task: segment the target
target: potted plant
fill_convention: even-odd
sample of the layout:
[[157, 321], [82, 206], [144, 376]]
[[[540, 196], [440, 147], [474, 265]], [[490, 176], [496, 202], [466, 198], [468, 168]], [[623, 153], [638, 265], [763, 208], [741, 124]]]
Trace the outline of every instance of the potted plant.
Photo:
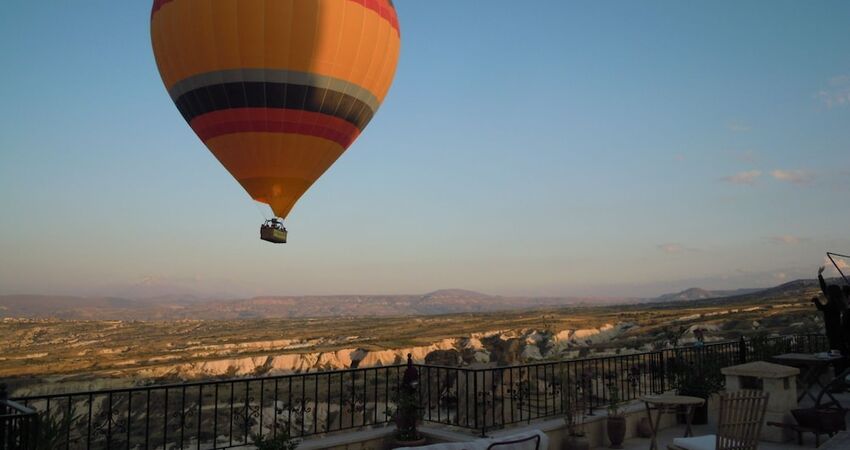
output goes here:
[[[38, 423], [34, 430], [35, 434], [34, 445], [30, 447], [34, 450], [52, 450], [64, 447], [64, 442], [67, 437], [66, 432], [76, 423], [80, 420], [82, 415], [76, 413], [76, 407], [72, 407], [70, 413], [64, 415], [48, 414], [39, 417]], [[14, 446], [6, 448], [16, 448]], [[3, 448], [1, 443], [0, 448]]]
[[418, 378], [418, 372], [413, 365], [412, 356], [408, 353], [408, 362], [396, 400], [396, 408], [394, 419], [396, 425], [395, 444], [399, 446], [410, 447], [424, 445], [426, 442], [425, 438], [417, 431], [417, 424], [419, 417], [419, 405], [417, 397]]
[[610, 448], [615, 449], [619, 449], [623, 448], [622, 444], [625, 438], [626, 430], [626, 420], [621, 406], [620, 391], [616, 381], [616, 377], [610, 377], [607, 384], [608, 396], [608, 406], [607, 404], [608, 415], [606, 425], [607, 434], [611, 444]]
[[[680, 358], [676, 359], [672, 378], [673, 386], [678, 395], [698, 397], [706, 400], [703, 404], [695, 409], [692, 424], [706, 424], [708, 420], [708, 402], [710, 397], [724, 389], [725, 380], [721, 372], [719, 361], [715, 358], [703, 357], [702, 352], [696, 352], [692, 361], [685, 361]], [[684, 423], [686, 419], [683, 412], [679, 415], [679, 423]]]
[[566, 403], [564, 419], [567, 431], [567, 437], [564, 441], [563, 450], [590, 450], [590, 444], [587, 438], [583, 427], [584, 415], [584, 403], [580, 400], [583, 398], [581, 386], [576, 389], [576, 398], [569, 398], [569, 394], [564, 400]]
[[289, 431], [289, 427], [281, 423], [279, 424], [275, 424], [276, 432], [273, 436], [263, 435], [253, 435], [254, 446], [255, 446], [257, 450], [295, 450], [300, 443], [300, 441], [292, 438]]
[[567, 430], [567, 437], [564, 442], [563, 450], [590, 450], [590, 444], [585, 434], [583, 427], [583, 408], [567, 407], [564, 418]]

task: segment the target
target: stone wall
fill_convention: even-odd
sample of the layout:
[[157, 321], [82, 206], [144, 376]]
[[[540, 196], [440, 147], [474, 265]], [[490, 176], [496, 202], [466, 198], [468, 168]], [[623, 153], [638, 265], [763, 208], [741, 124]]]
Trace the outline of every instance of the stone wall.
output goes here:
[[[393, 427], [389, 426], [384, 428], [333, 435], [329, 437], [305, 439], [298, 450], [332, 449], [337, 450], [381, 450], [393, 448]], [[513, 427], [488, 433], [488, 436], [497, 437], [513, 435], [531, 429], [538, 429], [546, 433], [550, 439], [549, 450], [561, 449], [567, 436], [567, 432], [562, 417], [540, 421], [536, 421], [526, 425]], [[430, 443], [453, 442], [465, 442], [479, 438], [472, 430], [463, 430], [442, 426], [425, 424], [420, 428]], [[605, 411], [601, 411], [586, 418], [584, 426], [585, 431], [592, 448], [607, 448], [609, 444], [606, 427], [607, 415]], [[626, 439], [637, 437], [638, 422], [647, 415], [643, 402], [634, 402], [626, 406], [625, 413], [627, 420]], [[661, 421], [661, 429], [677, 426], [675, 414], [663, 414]], [[715, 418], [717, 400], [715, 399], [709, 403], [709, 418]]]

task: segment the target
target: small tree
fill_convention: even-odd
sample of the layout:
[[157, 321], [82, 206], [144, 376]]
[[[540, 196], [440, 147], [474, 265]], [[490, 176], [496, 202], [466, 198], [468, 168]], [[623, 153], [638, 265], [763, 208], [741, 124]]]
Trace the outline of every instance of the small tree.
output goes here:
[[617, 383], [617, 376], [611, 373], [607, 378], [606, 386], [608, 395], [608, 402], [607, 407], [608, 413], [608, 417], [620, 417], [623, 415], [621, 395], [620, 394], [620, 389]]
[[277, 436], [264, 436], [254, 435], [254, 444], [257, 448], [257, 450], [295, 450], [301, 442], [296, 439], [292, 439], [289, 435], [289, 430], [285, 427], [278, 428]]
[[565, 411], [564, 421], [570, 436], [584, 436], [583, 421], [584, 423], [584, 407], [578, 399], [573, 399], [572, 401], [568, 402]]
[[400, 441], [414, 441], [422, 439], [417, 429], [417, 424], [419, 417], [419, 404], [417, 396], [418, 378], [418, 372], [413, 365], [412, 355], [408, 354], [407, 368], [404, 375], [396, 400], [395, 422], [397, 430], [396, 433], [396, 439]]
[[677, 358], [673, 365], [671, 377], [672, 387], [676, 390], [679, 395], [688, 395], [708, 399], [711, 395], [719, 392], [723, 390], [725, 385], [725, 379], [721, 372], [721, 362], [716, 358], [701, 357], [693, 361], [687, 361], [682, 358]]
[[301, 441], [291, 438], [288, 426], [275, 424], [276, 434], [270, 437], [268, 436], [254, 435], [253, 438], [254, 444], [258, 450], [295, 450]]
[[569, 386], [563, 390], [564, 396], [564, 421], [570, 436], [584, 436], [584, 431], [583, 426], [585, 415], [585, 395], [581, 376], [573, 386]]
[[789, 350], [787, 342], [783, 340], [770, 338], [766, 332], [758, 332], [751, 337], [750, 341], [752, 348], [753, 360], [763, 360], [779, 354], [785, 353]]
[[73, 423], [77, 422], [82, 416], [76, 412], [76, 407], [72, 407], [68, 413], [62, 414], [46, 414], [39, 417], [35, 442], [35, 450], [52, 450], [63, 447], [66, 443], [67, 433], [72, 427]]

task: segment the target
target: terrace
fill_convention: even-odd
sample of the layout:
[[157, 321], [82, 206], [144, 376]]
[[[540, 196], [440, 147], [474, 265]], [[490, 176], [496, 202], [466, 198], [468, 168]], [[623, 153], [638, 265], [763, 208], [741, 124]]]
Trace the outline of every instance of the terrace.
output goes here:
[[[0, 398], [0, 449], [56, 448], [69, 449], [208, 449], [252, 447], [258, 436], [274, 436], [282, 432], [301, 441], [300, 448], [393, 448], [393, 418], [406, 365], [210, 381], [4, 399]], [[699, 367], [707, 370], [760, 360], [785, 352], [809, 353], [825, 351], [826, 339], [818, 334], [708, 344], [703, 347], [681, 347], [641, 353], [500, 367], [472, 368], [413, 364], [419, 377], [414, 396], [421, 418], [420, 430], [430, 442], [470, 441], [483, 436], [500, 437], [531, 429], [543, 430], [550, 439], [549, 448], [560, 448], [567, 434], [563, 418], [571, 405], [581, 404], [583, 428], [592, 447], [608, 447], [604, 420], [614, 385], [625, 406], [627, 421], [626, 449], [648, 449], [649, 439], [635, 437], [638, 423], [646, 414], [640, 397], [674, 390], [676, 367]], [[684, 430], [670, 414], [660, 423], [659, 446], [661, 450]], [[708, 424], [695, 426], [696, 436], [714, 431], [716, 401], [710, 403]], [[763, 443], [761, 449], [800, 448], [795, 441], [781, 444]], [[806, 434], [803, 447], [814, 448], [814, 436]], [[850, 401], [844, 394], [838, 400]]]

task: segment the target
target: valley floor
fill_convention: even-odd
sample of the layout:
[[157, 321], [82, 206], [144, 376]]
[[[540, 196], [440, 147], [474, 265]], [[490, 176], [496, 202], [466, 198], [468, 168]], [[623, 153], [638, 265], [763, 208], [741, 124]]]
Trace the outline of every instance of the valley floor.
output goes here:
[[87, 389], [145, 384], [186, 379], [271, 374], [394, 364], [403, 361], [408, 352], [418, 361], [460, 366], [505, 365], [531, 361], [573, 358], [590, 355], [633, 353], [693, 342], [695, 329], [704, 329], [707, 341], [726, 340], [753, 334], [800, 334], [823, 331], [820, 316], [808, 300], [814, 292], [805, 291], [792, 295], [762, 296], [654, 304], [558, 308], [512, 312], [381, 318], [352, 317], [348, 318], [146, 321], [80, 321], [5, 319], [0, 323], [0, 377], [17, 389]]

